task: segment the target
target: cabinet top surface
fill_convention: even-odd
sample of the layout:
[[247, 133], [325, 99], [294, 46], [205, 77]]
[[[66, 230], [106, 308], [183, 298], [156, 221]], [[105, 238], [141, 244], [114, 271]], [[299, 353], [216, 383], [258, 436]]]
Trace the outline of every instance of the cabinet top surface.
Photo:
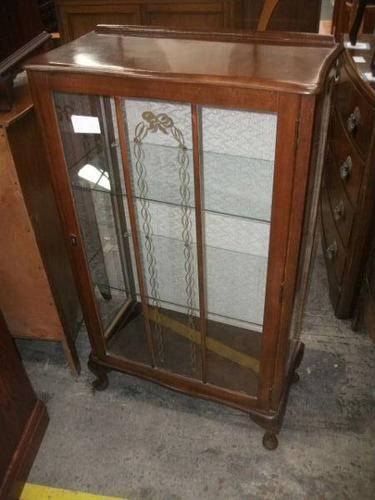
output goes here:
[[218, 33], [203, 33], [160, 29], [113, 26], [99, 26], [96, 30], [54, 50], [37, 56], [27, 68], [33, 70], [90, 73], [113, 75], [205, 84], [226, 85], [309, 94], [317, 93], [322, 90], [327, 71], [342, 48], [329, 37], [274, 33], [264, 34]]

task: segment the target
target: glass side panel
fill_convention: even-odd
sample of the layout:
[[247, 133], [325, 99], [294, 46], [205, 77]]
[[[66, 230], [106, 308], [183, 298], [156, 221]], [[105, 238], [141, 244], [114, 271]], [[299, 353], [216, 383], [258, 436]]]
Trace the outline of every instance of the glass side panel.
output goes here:
[[201, 109], [202, 136], [201, 155], [204, 182], [203, 213], [205, 232], [206, 283], [208, 317], [207, 326], [207, 381], [213, 384], [255, 395], [257, 390], [260, 352], [265, 298], [269, 243], [276, 133], [276, 115], [206, 107]]
[[[98, 310], [104, 332], [109, 332], [112, 324], [122, 316], [133, 319], [137, 316], [136, 286], [131, 266], [131, 242], [125, 208], [126, 202], [122, 167], [116, 147], [117, 133], [113, 125], [113, 103], [107, 98], [70, 94], [55, 93], [54, 98], [64, 152], [85, 250]], [[138, 350], [131, 350], [130, 357], [135, 360], [150, 363], [150, 358], [146, 338], [143, 328], [139, 331], [135, 329], [133, 333], [133, 340], [137, 337]]]
[[[123, 106], [131, 166], [134, 202], [140, 245], [139, 249], [146, 292], [149, 320], [157, 367], [190, 377], [201, 378], [201, 361], [199, 321], [199, 305], [195, 225], [195, 207], [192, 151], [191, 106], [166, 102], [123, 99]], [[138, 300], [142, 299], [137, 288]]]

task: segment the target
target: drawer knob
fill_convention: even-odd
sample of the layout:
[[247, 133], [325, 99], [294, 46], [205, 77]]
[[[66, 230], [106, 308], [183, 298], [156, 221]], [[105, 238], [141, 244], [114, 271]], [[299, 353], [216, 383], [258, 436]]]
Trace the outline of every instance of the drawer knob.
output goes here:
[[358, 107], [356, 107], [352, 113], [349, 116], [347, 120], [347, 129], [350, 134], [354, 133], [358, 128], [360, 126], [361, 120], [361, 115], [360, 111]]
[[326, 255], [328, 259], [332, 261], [336, 256], [338, 251], [338, 249], [336, 241], [335, 241], [327, 247], [326, 251]]
[[345, 214], [345, 206], [343, 201], [341, 199], [338, 204], [335, 206], [334, 211], [334, 219], [337, 221], [339, 221], [344, 218]]
[[351, 156], [348, 156], [341, 166], [340, 169], [340, 175], [341, 179], [345, 181], [349, 179], [352, 171], [352, 161]]

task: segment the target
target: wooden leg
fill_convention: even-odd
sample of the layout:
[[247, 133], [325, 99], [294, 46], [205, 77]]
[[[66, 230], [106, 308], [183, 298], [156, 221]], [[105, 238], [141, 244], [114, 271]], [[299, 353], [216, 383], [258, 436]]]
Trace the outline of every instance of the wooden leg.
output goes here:
[[97, 377], [92, 383], [92, 387], [94, 391], [103, 391], [107, 388], [109, 384], [108, 375], [107, 375], [110, 370], [103, 366], [99, 364], [90, 357], [88, 363], [88, 367], [91, 372]]
[[266, 431], [263, 437], [262, 443], [263, 441], [263, 446], [268, 450], [275, 450], [278, 446], [278, 440], [276, 434], [272, 433], [273, 432]]
[[295, 384], [299, 382], [300, 378], [299, 373], [295, 371], [292, 376], [292, 381], [291, 379], [292, 384]]
[[63, 348], [64, 352], [69, 365], [70, 370], [73, 377], [78, 378], [81, 370], [80, 362], [74, 340], [68, 335], [61, 341]]

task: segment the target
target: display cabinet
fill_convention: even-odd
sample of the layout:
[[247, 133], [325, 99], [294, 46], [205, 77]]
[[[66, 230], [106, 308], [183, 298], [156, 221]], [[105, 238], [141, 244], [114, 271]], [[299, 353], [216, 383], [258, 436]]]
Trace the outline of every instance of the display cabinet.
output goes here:
[[107, 371], [113, 369], [141, 377], [183, 392], [223, 403], [245, 411], [266, 430], [264, 446], [275, 449], [289, 389], [304, 350], [299, 338], [302, 306], [308, 280], [320, 186], [325, 132], [329, 115], [331, 68], [340, 50], [330, 37], [285, 34], [255, 35], [201, 33], [101, 25], [94, 31], [37, 59], [28, 68], [30, 84], [51, 159], [51, 173], [92, 346], [89, 367], [97, 376], [94, 387], [101, 390], [108, 385]]

